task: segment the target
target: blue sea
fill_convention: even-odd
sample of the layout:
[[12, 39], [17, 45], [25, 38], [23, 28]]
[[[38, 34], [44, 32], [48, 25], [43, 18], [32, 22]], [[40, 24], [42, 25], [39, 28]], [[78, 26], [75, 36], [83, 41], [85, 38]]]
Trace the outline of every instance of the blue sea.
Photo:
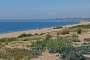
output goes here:
[[[3, 32], [15, 32], [15, 31], [23, 31], [23, 30], [28, 30], [28, 29], [40, 29], [40, 28], [55, 27], [55, 26], [64, 26], [64, 25], [76, 24], [79, 23], [80, 21], [79, 19], [58, 19], [57, 21], [56, 19], [40, 19], [40, 20], [35, 19], [35, 20], [27, 20], [27, 21], [25, 19], [22, 21], [21, 20], [19, 21], [19, 18], [18, 21], [14, 21], [15, 19], [10, 19], [10, 22], [9, 19], [2, 20], [0, 19], [1, 22], [0, 22], [0, 33], [3, 33]], [[21, 21], [21, 22], [20, 22]]]

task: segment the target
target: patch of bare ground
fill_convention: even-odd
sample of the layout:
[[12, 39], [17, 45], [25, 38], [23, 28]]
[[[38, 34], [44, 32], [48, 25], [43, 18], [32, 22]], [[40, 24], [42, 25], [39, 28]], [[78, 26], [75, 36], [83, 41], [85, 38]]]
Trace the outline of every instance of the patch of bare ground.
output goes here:
[[37, 57], [39, 58], [33, 58], [30, 60], [62, 60], [60, 58], [55, 55], [57, 54], [49, 53], [47, 52], [49, 51], [45, 51], [42, 55], [42, 56]]

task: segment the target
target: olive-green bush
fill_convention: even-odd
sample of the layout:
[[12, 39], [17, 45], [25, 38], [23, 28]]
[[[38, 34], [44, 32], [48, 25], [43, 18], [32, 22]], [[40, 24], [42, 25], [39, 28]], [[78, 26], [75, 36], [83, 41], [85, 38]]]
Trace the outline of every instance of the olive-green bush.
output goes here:
[[18, 38], [26, 37], [30, 37], [34, 35], [30, 34], [20, 34], [22, 35], [18, 36]]
[[11, 60], [15, 59], [13, 60], [20, 60], [25, 58], [30, 59], [30, 58], [32, 55], [30, 54], [32, 54], [31, 50], [24, 49], [14, 48], [14, 49], [2, 47], [1, 49], [0, 47], [0, 58], [2, 59]]

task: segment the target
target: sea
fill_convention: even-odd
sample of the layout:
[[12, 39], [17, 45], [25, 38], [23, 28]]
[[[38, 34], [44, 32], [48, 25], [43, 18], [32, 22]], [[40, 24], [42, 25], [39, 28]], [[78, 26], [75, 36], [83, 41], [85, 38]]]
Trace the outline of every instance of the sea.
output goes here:
[[80, 23], [80, 19], [0, 19], [0, 33], [12, 32], [21, 31], [33, 29], [38, 29], [52, 27], [61, 26], [75, 24]]

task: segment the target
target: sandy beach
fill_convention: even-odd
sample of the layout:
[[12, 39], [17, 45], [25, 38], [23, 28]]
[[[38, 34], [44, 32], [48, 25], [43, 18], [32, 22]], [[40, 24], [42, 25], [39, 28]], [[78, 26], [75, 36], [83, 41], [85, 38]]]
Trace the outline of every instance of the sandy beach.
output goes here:
[[51, 28], [45, 28], [41, 29], [35, 29], [31, 30], [33, 29], [22, 31], [12, 32], [0, 34], [0, 38], [11, 38], [18, 37], [20, 35], [25, 33], [26, 34], [36, 34], [37, 32], [37, 34], [50, 32], [50, 31], [54, 30]]
[[[37, 32], [37, 34], [50, 32], [52, 31], [59, 30], [57, 29], [53, 29], [53, 27], [49, 27], [51, 28], [47, 28], [37, 29], [33, 29], [22, 31], [13, 32], [0, 34], [0, 38], [13, 38], [18, 36], [24, 33], [27, 34], [36, 34]], [[82, 25], [82, 23], [77, 23], [79, 24], [68, 25], [62, 26], [63, 28], [66, 27], [70, 27], [80, 25]], [[83, 24], [87, 24], [89, 23], [85, 23]], [[62, 29], [61, 27], [60, 29]]]

